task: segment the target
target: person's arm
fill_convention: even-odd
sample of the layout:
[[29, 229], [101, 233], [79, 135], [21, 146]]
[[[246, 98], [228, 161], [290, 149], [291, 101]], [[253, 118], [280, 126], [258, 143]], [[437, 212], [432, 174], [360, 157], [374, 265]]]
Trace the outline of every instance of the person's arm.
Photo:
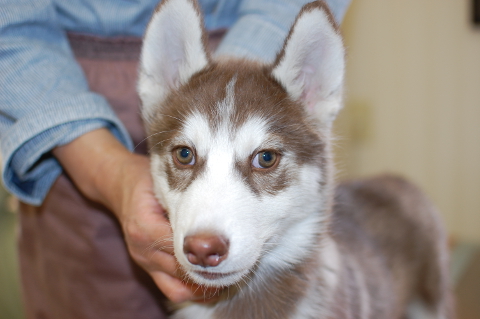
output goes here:
[[24, 202], [34, 205], [40, 205], [55, 180], [61, 172], [61, 166], [51, 154], [50, 150], [57, 146], [66, 144], [85, 133], [106, 126], [127, 148], [132, 148], [130, 137], [122, 124], [103, 97], [90, 91], [81, 69], [74, 59], [64, 32], [61, 28], [53, 2], [49, 0], [3, 0], [0, 6], [0, 146], [2, 161], [2, 178], [7, 189]]

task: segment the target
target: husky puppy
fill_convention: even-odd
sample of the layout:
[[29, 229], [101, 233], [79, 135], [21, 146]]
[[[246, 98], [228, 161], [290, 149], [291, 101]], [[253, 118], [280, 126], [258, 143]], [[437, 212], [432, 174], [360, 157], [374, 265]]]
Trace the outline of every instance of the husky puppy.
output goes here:
[[224, 57], [213, 59], [207, 50], [206, 36], [200, 11], [194, 0], [165, 0], [158, 6], [147, 29], [141, 56], [138, 91], [141, 97], [151, 150], [151, 165], [156, 195], [168, 214], [172, 229], [175, 255], [189, 280], [208, 287], [218, 287], [221, 299], [213, 304], [184, 304], [176, 311], [174, 318], [197, 319], [207, 318], [226, 319], [347, 318], [402, 319], [408, 316], [408, 305], [417, 298], [430, 318], [453, 318], [448, 283], [448, 260], [445, 235], [434, 208], [416, 188], [400, 178], [385, 176], [342, 184], [335, 188], [332, 179], [330, 140], [332, 122], [341, 107], [345, 64], [345, 50], [338, 28], [327, 6], [321, 1], [310, 3], [301, 10], [275, 62], [267, 65], [254, 61]]

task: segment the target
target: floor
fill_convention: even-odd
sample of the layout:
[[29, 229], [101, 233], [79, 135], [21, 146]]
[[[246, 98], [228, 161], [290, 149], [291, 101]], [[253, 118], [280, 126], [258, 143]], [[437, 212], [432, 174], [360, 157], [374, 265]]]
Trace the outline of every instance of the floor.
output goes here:
[[[15, 213], [10, 212], [6, 208], [0, 209], [0, 319], [24, 319], [21, 302], [17, 266], [15, 246], [16, 228], [17, 217]], [[480, 246], [464, 244], [456, 245], [456, 247], [452, 253], [452, 277], [455, 287], [458, 319], [480, 319]], [[5, 202], [5, 195], [0, 190], [0, 203]]]

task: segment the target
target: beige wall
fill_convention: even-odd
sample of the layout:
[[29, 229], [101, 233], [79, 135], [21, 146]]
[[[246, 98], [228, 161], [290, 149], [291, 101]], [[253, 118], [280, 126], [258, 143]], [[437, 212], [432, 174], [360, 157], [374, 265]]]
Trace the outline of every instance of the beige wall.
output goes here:
[[385, 171], [397, 172], [406, 176], [421, 186], [440, 209], [451, 234], [462, 240], [480, 242], [480, 28], [474, 29], [470, 22], [470, 0], [406, 0], [396, 1], [374, 0], [354, 0], [342, 27], [348, 52], [346, 106], [337, 123], [337, 130], [339, 137], [337, 150], [339, 177], [362, 176]]

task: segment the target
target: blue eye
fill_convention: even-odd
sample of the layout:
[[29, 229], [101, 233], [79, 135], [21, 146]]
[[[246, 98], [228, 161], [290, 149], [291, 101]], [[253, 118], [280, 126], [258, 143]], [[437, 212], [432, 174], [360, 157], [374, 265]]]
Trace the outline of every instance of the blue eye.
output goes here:
[[190, 156], [191, 152], [190, 150], [186, 148], [182, 148], [179, 153], [179, 155], [183, 158], [188, 158]]
[[253, 159], [252, 161], [252, 165], [256, 168], [264, 168], [264, 169], [272, 167], [277, 161], [277, 155], [278, 154], [273, 151], [262, 151], [258, 153], [257, 153]]
[[272, 153], [268, 151], [267, 152], [263, 152], [262, 157], [263, 162], [267, 163], [272, 161], [273, 157]]
[[174, 152], [175, 156], [174, 156], [177, 162], [182, 165], [191, 165], [195, 164], [195, 158], [191, 149], [186, 147], [179, 147], [181, 148], [177, 148]]

